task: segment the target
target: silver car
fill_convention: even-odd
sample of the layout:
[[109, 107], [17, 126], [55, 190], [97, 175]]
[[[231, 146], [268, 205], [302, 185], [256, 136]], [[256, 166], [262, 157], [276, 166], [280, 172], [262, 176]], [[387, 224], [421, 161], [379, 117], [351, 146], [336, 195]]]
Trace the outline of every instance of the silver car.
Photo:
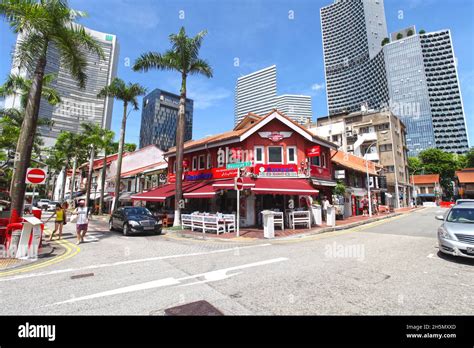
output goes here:
[[470, 258], [474, 258], [474, 203], [463, 203], [463, 204], [453, 206], [445, 216], [441, 215], [436, 216], [436, 219], [444, 221], [443, 223], [438, 229], [438, 239], [440, 252], [456, 256], [461, 256]]

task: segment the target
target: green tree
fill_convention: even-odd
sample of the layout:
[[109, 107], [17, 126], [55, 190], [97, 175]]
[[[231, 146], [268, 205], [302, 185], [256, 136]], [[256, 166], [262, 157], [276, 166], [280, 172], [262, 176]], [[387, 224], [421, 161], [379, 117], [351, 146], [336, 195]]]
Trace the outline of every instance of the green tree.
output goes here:
[[17, 43], [14, 61], [15, 66], [29, 69], [32, 75], [32, 84], [28, 96], [25, 111], [25, 115], [22, 125], [16, 151], [20, 155], [15, 164], [15, 169], [13, 177], [13, 191], [11, 195], [11, 211], [21, 216], [26, 186], [25, 182], [26, 172], [30, 162], [34, 136], [36, 132], [40, 102], [43, 86], [48, 48], [53, 44], [57, 49], [61, 63], [78, 83], [82, 89], [85, 85], [87, 77], [85, 71], [87, 60], [85, 55], [89, 52], [96, 52], [100, 57], [104, 57], [100, 44], [80, 26], [70, 21], [86, 15], [82, 12], [73, 10], [69, 8], [66, 0], [1, 0], [0, 5], [0, 14], [8, 23], [15, 34], [21, 34]]
[[387, 37], [385, 37], [382, 41], [381, 43], [382, 45], [383, 46], [389, 43], [390, 41], [391, 40]]
[[399, 40], [403, 38], [403, 34], [402, 33], [398, 33], [396, 36], [397, 40]]
[[107, 156], [113, 152], [114, 148], [114, 144], [113, 140], [115, 135], [113, 131], [109, 130], [103, 129], [101, 143], [100, 147], [104, 154], [103, 159], [103, 163], [101, 177], [100, 199], [99, 204], [99, 214], [102, 214], [103, 208], [105, 189], [106, 170], [107, 166]]
[[466, 153], [465, 158], [466, 156], [466, 162], [465, 167], [470, 168], [474, 168], [474, 148], [472, 148]]
[[423, 167], [421, 160], [417, 157], [409, 157], [408, 160], [408, 164], [409, 174], [411, 175], [418, 174], [422, 171]]
[[410, 29], [407, 31], [407, 37], [409, 37], [413, 35], [414, 33], [414, 31]]
[[111, 97], [123, 101], [124, 108], [123, 112], [119, 143], [117, 162], [117, 171], [115, 179], [115, 191], [113, 208], [114, 212], [118, 208], [120, 187], [122, 160], [123, 156], [126, 126], [127, 118], [129, 114], [128, 109], [128, 105], [131, 104], [133, 110], [137, 110], [139, 109], [137, 97], [146, 94], [146, 89], [137, 83], [128, 83], [128, 85], [122, 80], [118, 78], [114, 78], [110, 85], [105, 87], [99, 92], [98, 97]]
[[176, 182], [175, 205], [175, 213], [174, 226], [180, 225], [180, 202], [183, 196], [182, 187], [183, 159], [185, 124], [185, 109], [187, 90], [187, 77], [190, 75], [203, 75], [209, 78], [213, 76], [212, 68], [207, 62], [199, 57], [199, 51], [207, 31], [202, 31], [193, 37], [187, 37], [184, 26], [181, 28], [178, 34], [171, 34], [169, 37], [172, 47], [163, 54], [156, 52], [149, 52], [141, 55], [134, 63], [133, 70], [146, 72], [151, 69], [155, 69], [169, 71], [169, 70], [178, 72], [181, 76], [180, 103], [179, 102], [177, 129], [176, 134]]
[[420, 35], [424, 34], [427, 32], [425, 30], [421, 29], [419, 32]]

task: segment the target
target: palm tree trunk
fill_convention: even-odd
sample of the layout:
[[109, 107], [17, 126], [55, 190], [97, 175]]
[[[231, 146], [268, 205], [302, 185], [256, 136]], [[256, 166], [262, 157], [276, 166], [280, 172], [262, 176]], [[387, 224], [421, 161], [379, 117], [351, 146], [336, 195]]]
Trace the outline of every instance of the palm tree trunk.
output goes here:
[[71, 194], [70, 198], [71, 200], [73, 199], [73, 195], [75, 191], [75, 181], [76, 176], [75, 176], [77, 168], [77, 155], [74, 159], [73, 166], [73, 171], [72, 175], [70, 188]]
[[105, 146], [104, 150], [104, 154], [102, 171], [101, 178], [101, 189], [99, 205], [99, 215], [102, 215], [104, 198], [105, 184], [106, 175], [107, 155], [107, 149]]
[[34, 137], [36, 132], [39, 109], [41, 98], [43, 80], [46, 63], [46, 50], [48, 45], [46, 43], [42, 56], [38, 60], [34, 74], [31, 88], [29, 92], [27, 105], [25, 111], [25, 116], [22, 125], [17, 145], [16, 151], [19, 157], [17, 161], [15, 158], [14, 172], [12, 180], [13, 184], [11, 195], [11, 216], [22, 216], [26, 186], [26, 173], [30, 163], [33, 146]]
[[126, 125], [127, 115], [127, 102], [124, 102], [124, 109], [121, 128], [119, 144], [117, 163], [116, 175], [115, 180], [115, 188], [114, 197], [113, 212], [117, 210], [119, 202], [120, 187], [121, 179], [121, 172], [123, 152], [125, 136]]
[[185, 114], [186, 92], [186, 75], [182, 73], [182, 83], [180, 95], [180, 99], [178, 113], [178, 118], [176, 136], [176, 181], [175, 192], [176, 190], [175, 199], [175, 213], [173, 226], [177, 226], [181, 225], [180, 221], [180, 217], [182, 202], [183, 195], [182, 186], [183, 162], [184, 141], [185, 125]]
[[61, 189], [61, 193], [59, 201], [62, 203], [63, 202], [64, 202], [65, 193], [67, 174], [69, 162], [67, 158], [63, 169], [64, 173], [62, 178]]
[[91, 191], [92, 177], [93, 169], [93, 165], [95, 154], [95, 147], [91, 146], [90, 160], [89, 164], [87, 180], [86, 189], [86, 207], [88, 207], [87, 213], [89, 214], [90, 211], [89, 206], [90, 195]]

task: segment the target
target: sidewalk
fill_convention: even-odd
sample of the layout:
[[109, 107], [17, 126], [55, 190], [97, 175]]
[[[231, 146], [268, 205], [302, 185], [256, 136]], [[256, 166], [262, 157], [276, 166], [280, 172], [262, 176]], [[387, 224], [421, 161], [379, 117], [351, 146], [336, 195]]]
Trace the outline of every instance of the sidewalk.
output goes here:
[[[376, 215], [370, 218], [367, 216], [355, 216], [342, 220], [336, 220], [336, 226], [332, 227], [322, 226], [309, 229], [284, 229], [286, 230], [275, 229], [275, 239], [296, 238], [327, 232], [349, 229], [355, 227], [381, 220], [387, 219], [404, 214], [410, 213], [416, 210], [424, 209], [423, 207], [413, 208], [407, 207], [405, 208], [396, 209], [394, 213]], [[201, 239], [230, 240], [239, 238], [258, 239], [264, 239], [263, 233], [263, 229], [251, 228], [240, 229], [240, 237], [236, 237], [235, 233], [226, 233], [217, 235], [213, 233], [205, 233], [187, 230], [170, 230], [168, 233], [187, 238]]]
[[38, 253], [38, 257], [35, 259], [19, 259], [8, 257], [10, 258], [0, 258], [0, 271], [11, 270], [11, 269], [18, 268], [23, 266], [30, 265], [48, 258], [57, 256], [61, 255], [64, 251], [63, 247], [57, 244], [46, 241], [47, 237], [43, 235], [42, 245], [39, 249]]

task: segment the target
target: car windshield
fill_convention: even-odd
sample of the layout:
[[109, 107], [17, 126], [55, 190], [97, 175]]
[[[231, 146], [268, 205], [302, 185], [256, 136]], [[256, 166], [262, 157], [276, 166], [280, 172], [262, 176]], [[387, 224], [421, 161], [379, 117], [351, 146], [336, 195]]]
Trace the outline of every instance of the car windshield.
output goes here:
[[474, 208], [472, 209], [457, 209], [455, 208], [450, 211], [446, 221], [448, 222], [461, 223], [474, 223]]
[[134, 208], [124, 209], [124, 211], [127, 216], [138, 215], [145, 215], [152, 216], [151, 212], [148, 209], [140, 207], [138, 207]]

